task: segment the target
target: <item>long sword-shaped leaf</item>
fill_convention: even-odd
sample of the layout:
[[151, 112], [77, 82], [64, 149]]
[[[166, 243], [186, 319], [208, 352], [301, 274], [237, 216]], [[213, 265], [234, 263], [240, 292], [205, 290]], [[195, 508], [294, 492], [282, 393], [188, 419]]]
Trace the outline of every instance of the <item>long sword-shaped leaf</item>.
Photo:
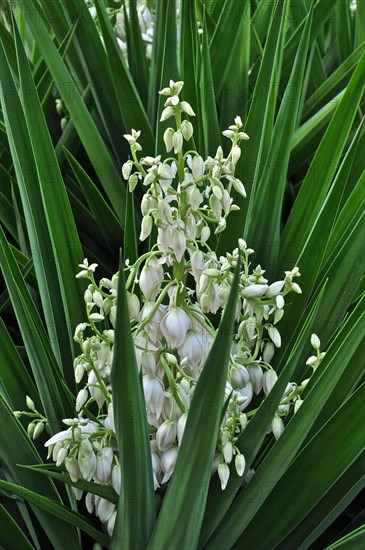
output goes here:
[[146, 548], [149, 539], [152, 531], [155, 517], [155, 499], [153, 485], [151, 454], [144, 397], [136, 360], [134, 344], [131, 333], [122, 261], [120, 258], [117, 307], [117, 318], [115, 330], [115, 342], [111, 378], [117, 439], [123, 477], [121, 488], [116, 521], [111, 543], [111, 549], [130, 548]]
[[[365, 454], [359, 456], [356, 460], [336, 482], [331, 488], [297, 527], [284, 539], [282, 543], [283, 548], [297, 548], [303, 550], [310, 547], [319, 537], [339, 516], [351, 503], [358, 495], [365, 485], [365, 477], [364, 473], [365, 465]], [[301, 541], [300, 547], [297, 543]]]
[[52, 433], [61, 430], [61, 420], [73, 413], [73, 408], [58, 366], [49, 344], [48, 338], [44, 330], [43, 326], [25, 283], [4, 235], [2, 228], [0, 226], [0, 239], [1, 267], [21, 332], [44, 411], [48, 419]]
[[[59, 495], [53, 482], [45, 478], [40, 474], [23, 469], [17, 466], [18, 462], [33, 464], [38, 463], [42, 463], [40, 457], [19, 421], [16, 418], [2, 397], [0, 395], [0, 423], [1, 427], [2, 441], [8, 443], [0, 445], [0, 459], [6, 475], [7, 479], [16, 483], [24, 490], [41, 491], [43, 496], [61, 502]], [[31, 507], [44, 530], [54, 547], [62, 548], [79, 548], [79, 544], [75, 530], [67, 522], [52, 517], [47, 513], [31, 505]]]
[[265, 166], [259, 183], [256, 188], [252, 208], [248, 213], [249, 221], [247, 239], [256, 251], [256, 258], [260, 258], [264, 266], [270, 266], [269, 273], [275, 272], [280, 235], [281, 213], [290, 153], [290, 145], [296, 123], [301, 96], [300, 92], [303, 81], [308, 49], [312, 19], [309, 15], [304, 29], [291, 75], [282, 101], [273, 132], [272, 141], [268, 156], [269, 161]]
[[[114, 108], [120, 108], [125, 128], [128, 134], [132, 127], [141, 131], [141, 136], [140, 140], [143, 147], [151, 151], [154, 147], [155, 139], [152, 131], [150, 122], [143, 106], [135, 85], [127, 67], [126, 63], [112, 27], [105, 7], [101, 1], [97, 0], [95, 4], [103, 37], [108, 55], [107, 57], [118, 98], [118, 105]], [[118, 139], [122, 139], [120, 135]]]
[[[257, 514], [272, 490], [284, 474], [296, 454], [314, 422], [315, 418], [314, 411], [319, 414], [332, 392], [340, 377], [347, 367], [351, 356], [351, 350], [359, 345], [365, 325], [365, 315], [363, 311], [365, 297], [356, 307], [339, 332], [328, 351], [319, 370], [315, 374], [311, 383], [311, 389], [308, 393], [300, 410], [300, 414], [295, 415], [288, 424], [281, 437], [276, 443], [260, 465], [253, 478], [242, 493], [237, 498], [233, 507], [206, 547], [208, 549], [216, 549], [234, 544]], [[269, 478], [270, 486], [266, 486]]]
[[[41, 108], [23, 46], [20, 41], [19, 34], [14, 27], [15, 34], [16, 50], [19, 69], [21, 98], [38, 176], [40, 190], [44, 208], [44, 215], [47, 221], [49, 236], [54, 252], [54, 261], [57, 271], [59, 291], [62, 299], [66, 322], [61, 328], [66, 334], [81, 321], [84, 312], [84, 303], [79, 282], [75, 278], [75, 268], [78, 259], [82, 260], [82, 251], [63, 180], [47, 127], [43, 112]], [[71, 385], [73, 376], [72, 355], [68, 370], [72, 372], [68, 379]], [[49, 294], [52, 300], [52, 293], [58, 290], [54, 288]], [[65, 371], [68, 364], [64, 364]]]
[[[325, 494], [365, 449], [365, 423], [359, 424], [354, 420], [365, 398], [365, 384], [363, 384], [336, 412], [301, 452], [291, 464], [279, 482], [275, 486], [261, 510], [241, 536], [233, 547], [237, 550], [244, 544], [251, 546], [274, 548], [280, 543], [290, 529], [294, 528], [317, 503], [319, 495]], [[338, 452], [338, 436], [341, 432], [341, 452]], [[323, 457], [320, 465], [318, 461], [319, 455]], [[297, 547], [299, 540], [292, 547]]]
[[[365, 53], [364, 53], [348, 85], [344, 95], [334, 114], [332, 119], [311, 163], [287, 222], [282, 235], [279, 264], [281, 270], [286, 263], [291, 249], [296, 246], [297, 250], [301, 250], [313, 226], [314, 221], [321, 207], [324, 198], [327, 192], [338, 164], [355, 116], [361, 98], [365, 87], [365, 83], [362, 77], [365, 67]], [[319, 180], [322, 184], [318, 185]]]
[[[22, 499], [32, 504], [34, 507], [39, 508], [51, 516], [60, 519], [64, 522], [74, 526], [80, 529], [92, 537], [96, 541], [103, 546], [108, 547], [109, 541], [109, 537], [105, 535], [91, 525], [92, 524], [85, 520], [83, 515], [70, 509], [59, 503], [38, 493], [25, 488], [18, 485], [0, 480], [0, 488], [10, 492], [18, 496]], [[63, 532], [59, 532], [55, 547], [56, 550], [60, 550], [64, 549], [66, 543], [63, 539]], [[80, 544], [71, 548], [81, 548]]]
[[[65, 314], [60, 287], [58, 283], [58, 275], [52, 240], [47, 224], [37, 172], [37, 168], [34, 157], [23, 111], [6, 59], [2, 58], [1, 67], [1, 102], [8, 133], [8, 138], [18, 182], [22, 205], [26, 222], [43, 309], [52, 347], [60, 366], [72, 364], [72, 358], [67, 319]], [[42, 162], [39, 168], [47, 175], [48, 166]], [[67, 246], [73, 241], [66, 241]], [[51, 193], [51, 188], [47, 186]]]
[[125, 205], [125, 187], [120, 173], [88, 111], [70, 73], [50, 37], [46, 27], [37, 13], [34, 0], [20, 0], [19, 4], [21, 8], [27, 15], [27, 22], [31, 31], [37, 38], [37, 43], [59, 90], [64, 102], [82, 142], [104, 188], [121, 222], [123, 220]]
[[11, 407], [17, 410], [23, 410], [25, 407], [25, 396], [29, 395], [38, 409], [41, 405], [37, 391], [33, 381], [30, 376], [20, 356], [16, 347], [13, 342], [2, 318], [0, 318], [0, 339], [1, 343], [0, 360], [1, 365], [0, 382], [0, 392]]
[[[272, 390], [262, 403], [244, 431], [237, 440], [237, 446], [245, 458], [246, 464], [244, 471], [248, 472], [263, 442], [273, 417], [276, 408], [279, 404], [288, 382], [292, 379], [292, 374], [306, 342], [309, 338], [313, 322], [318, 311], [325, 289], [323, 289], [309, 311], [299, 321], [300, 330], [295, 334], [290, 343], [291, 353], [277, 382]], [[206, 509], [199, 542], [199, 547], [204, 547], [226, 514], [229, 513], [229, 509], [242, 486], [243, 480], [232, 468], [224, 499], [222, 493], [218, 476], [214, 476], [210, 484]]]
[[278, 89], [275, 83], [280, 74], [280, 61], [282, 53], [284, 24], [287, 2], [277, 2], [274, 7], [274, 15], [270, 25], [262, 61], [251, 101], [250, 108], [245, 129], [250, 137], [249, 141], [244, 143], [242, 150], [242, 156], [237, 166], [237, 174], [244, 182], [248, 196], [246, 200], [240, 195], [232, 190], [232, 194], [235, 203], [240, 207], [240, 211], [236, 213], [232, 212], [228, 220], [226, 229], [221, 235], [219, 241], [219, 252], [224, 253], [232, 248], [232, 243], [237, 242], [238, 238], [245, 234], [248, 226], [247, 213], [253, 200], [253, 191], [266, 160], [267, 151], [271, 141], [271, 135], [273, 123], [273, 117]]
[[172, 540], [178, 540], [180, 548], [196, 548], [202, 523], [211, 471], [220, 423], [229, 358], [232, 342], [234, 320], [237, 303], [237, 293], [240, 269], [240, 262], [238, 262], [227, 305], [216, 337], [197, 384], [190, 407], [183, 439], [174, 471], [148, 549], [153, 550], [159, 550], [163, 548], [168, 548]]
[[0, 534], [0, 543], [1, 547], [6, 548], [15, 548], [18, 550], [32, 550], [33, 547], [28, 540], [23, 532], [11, 516], [6, 510], [2, 504], [0, 504], [0, 521], [1, 525]]
[[362, 550], [365, 538], [365, 525], [360, 526], [360, 527], [343, 537], [339, 540], [327, 547], [327, 550]]

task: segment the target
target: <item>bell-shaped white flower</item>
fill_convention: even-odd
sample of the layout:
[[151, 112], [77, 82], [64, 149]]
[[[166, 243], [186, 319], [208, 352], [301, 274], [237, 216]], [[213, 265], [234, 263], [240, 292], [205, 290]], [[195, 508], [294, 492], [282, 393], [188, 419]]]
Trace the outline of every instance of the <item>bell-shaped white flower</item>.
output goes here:
[[111, 478], [112, 482], [112, 486], [115, 491], [118, 495], [120, 494], [121, 484], [121, 468], [120, 464], [117, 464], [113, 466]]
[[142, 218], [141, 230], [140, 235], [139, 237], [140, 241], [144, 241], [145, 239], [149, 237], [150, 234], [152, 229], [153, 223], [152, 217], [149, 215], [147, 215]]
[[174, 132], [173, 128], [170, 127], [166, 129], [163, 135], [163, 138], [165, 145], [167, 153], [168, 153], [172, 150], [173, 146], [173, 142], [172, 139], [175, 132]]
[[167, 420], [161, 424], [161, 425], [158, 429], [156, 435], [156, 439], [159, 450], [163, 452], [165, 451], [175, 443], [177, 432], [176, 423], [172, 420]]
[[253, 385], [253, 391], [257, 396], [260, 392], [262, 388], [263, 382], [263, 371], [260, 365], [255, 364], [248, 367], [249, 376], [251, 381]]
[[117, 514], [117, 510], [115, 508], [111, 516], [108, 521], [107, 526], [107, 527], [108, 534], [111, 538], [113, 533], [116, 519]]
[[161, 482], [162, 484], [167, 483], [172, 475], [176, 462], [178, 455], [178, 449], [175, 447], [171, 447], [165, 451], [161, 457], [160, 466], [161, 464], [161, 470], [164, 474]]
[[270, 363], [275, 351], [275, 347], [273, 343], [269, 341], [267, 342], [266, 343], [263, 352], [263, 359], [266, 363]]
[[176, 259], [179, 263], [181, 261], [184, 255], [186, 248], [186, 237], [184, 231], [181, 229], [175, 229], [173, 232], [173, 242], [172, 242]]
[[162, 410], [164, 398], [164, 392], [163, 388], [162, 383], [159, 378], [147, 375], [143, 377], [143, 384], [144, 392], [146, 407], [151, 413], [156, 415], [157, 419], [160, 418]]
[[167, 311], [167, 312], [160, 324], [161, 332], [172, 349], [178, 348], [182, 346], [187, 334], [188, 329], [190, 328], [191, 322], [189, 317], [185, 311], [179, 307], [173, 307]]
[[180, 447], [181, 445], [185, 429], [187, 418], [187, 414], [185, 413], [183, 413], [180, 417], [177, 423], [177, 434], [178, 446]]
[[230, 370], [230, 374], [232, 386], [235, 388], [244, 388], [249, 380], [250, 378], [249, 374], [247, 370], [243, 365], [237, 364], [233, 366], [232, 366]]
[[109, 520], [113, 513], [115, 509], [115, 504], [103, 498], [102, 497], [98, 503], [96, 513], [102, 523], [105, 523]]
[[99, 482], [103, 484], [107, 483], [110, 479], [111, 475], [112, 464], [113, 458], [113, 449], [110, 447], [104, 447], [97, 453], [96, 460], [96, 476]]
[[75, 456], [70, 456], [72, 457], [67, 457], [65, 461], [65, 465], [66, 469], [70, 476], [72, 482], [77, 482], [82, 476], [79, 466], [78, 462]]
[[139, 285], [144, 296], [149, 300], [154, 300], [159, 293], [160, 292], [161, 284], [164, 275], [162, 266], [160, 265], [155, 257], [152, 257], [143, 267], [140, 274]]
[[79, 445], [78, 460], [79, 465], [82, 476], [85, 480], [90, 481], [94, 475], [96, 468], [96, 459], [92, 444], [90, 442], [88, 439], [83, 439]]
[[277, 348], [280, 348], [281, 346], [281, 337], [279, 332], [277, 328], [273, 326], [268, 326], [268, 332], [271, 339], [274, 344]]
[[263, 295], [267, 291], [268, 287], [268, 285], [264, 284], [253, 284], [244, 288], [241, 292], [241, 296], [245, 298], [250, 298], [259, 297]]

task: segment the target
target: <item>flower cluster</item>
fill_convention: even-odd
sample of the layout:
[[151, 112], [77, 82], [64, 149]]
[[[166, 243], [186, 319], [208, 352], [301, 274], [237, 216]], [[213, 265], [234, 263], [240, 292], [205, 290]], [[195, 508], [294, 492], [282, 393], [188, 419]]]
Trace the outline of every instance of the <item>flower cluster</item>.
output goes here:
[[[193, 137], [193, 127], [189, 119], [195, 115], [192, 107], [180, 98], [183, 82], [172, 82], [160, 92], [166, 99], [160, 121], [174, 119], [175, 124], [165, 130], [164, 139], [168, 158], [141, 156], [140, 132], [134, 130], [124, 136], [130, 145], [131, 157], [121, 168], [131, 193], [139, 182], [146, 190], [141, 204], [142, 218], [140, 240], [146, 240], [155, 225], [157, 229], [157, 242], [132, 265], [126, 261], [125, 271], [128, 305], [138, 367], [142, 377], [150, 437], [154, 484], [156, 491], [169, 481], [174, 469], [196, 385], [216, 335], [211, 314], [221, 313], [227, 301], [238, 261], [242, 258], [236, 313], [226, 385], [225, 398], [228, 402], [220, 430], [213, 469], [218, 471], [222, 489], [226, 487], [232, 466], [240, 477], [245, 474], [245, 458], [236, 446], [237, 439], [257, 410], [249, 408], [253, 398], [261, 400], [270, 393], [278, 377], [270, 363], [282, 340], [277, 326], [284, 314], [286, 296], [291, 292], [300, 293], [298, 266], [284, 273], [282, 280], [269, 282], [262, 267], [251, 265], [253, 251], [242, 238], [233, 251], [218, 257], [213, 247], [214, 235], [224, 230], [230, 211], [238, 209], [230, 195], [232, 188], [245, 197], [244, 185], [234, 174], [241, 152], [240, 142], [248, 139], [239, 116], [223, 135], [230, 140], [228, 155], [219, 146], [214, 157], [203, 158], [194, 149], [184, 153], [184, 145]], [[58, 466], [64, 465], [73, 481], [82, 478], [100, 484], [109, 484], [119, 493], [121, 475], [113, 414], [113, 399], [110, 377], [112, 367], [118, 281], [118, 272], [110, 279], [95, 280], [96, 264], [84, 259], [77, 277], [90, 281], [84, 295], [87, 321], [77, 325], [74, 338], [80, 346], [80, 354], [74, 361], [76, 383], [84, 385], [76, 397], [77, 418], [63, 420], [68, 428], [52, 437], [45, 443]], [[302, 402], [301, 394], [308, 380], [299, 385], [291, 382], [286, 389], [271, 425], [273, 436], [278, 440], [284, 428], [284, 419], [292, 410], [296, 413]], [[85, 498], [88, 511], [93, 510], [112, 533], [116, 513], [114, 504], [88, 493]], [[323, 358], [318, 337], [313, 335], [311, 341], [316, 353], [306, 362], [314, 370]], [[75, 492], [80, 499], [82, 493], [78, 488]]]

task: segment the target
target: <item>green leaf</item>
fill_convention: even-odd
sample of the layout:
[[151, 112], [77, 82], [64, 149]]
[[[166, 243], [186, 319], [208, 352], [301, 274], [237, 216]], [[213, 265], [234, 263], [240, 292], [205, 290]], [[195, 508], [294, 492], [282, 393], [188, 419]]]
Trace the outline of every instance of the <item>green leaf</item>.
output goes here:
[[13, 342], [2, 318], [0, 318], [0, 333], [1, 349], [0, 358], [2, 366], [0, 380], [0, 393], [12, 408], [16, 410], [23, 410], [25, 407], [25, 396], [28, 395], [34, 402], [38, 410], [41, 405], [35, 385], [28, 372]]
[[[365, 425], [358, 424], [354, 419], [365, 397], [365, 384], [363, 384], [341, 407], [292, 462], [278, 483], [274, 487], [259, 514], [242, 533], [233, 548], [242, 548], [242, 544], [255, 545], [259, 548], [265, 546], [272, 548], [280, 544], [286, 533], [292, 529], [311, 511], [318, 501], [318, 495], [324, 495], [365, 449]], [[332, 459], [324, 464], [318, 464], [318, 457], [323, 456], [323, 450]], [[341, 452], [338, 452], [338, 433], [341, 433]], [[297, 540], [292, 547], [297, 547], [301, 541]]]
[[[8, 131], [8, 137], [16, 174], [29, 236], [43, 309], [52, 346], [60, 365], [69, 365], [72, 360], [70, 337], [68, 333], [66, 317], [59, 282], [55, 253], [45, 214], [38, 175], [24, 113], [7, 64], [5, 58], [1, 64], [2, 85], [1, 90], [1, 102]], [[67, 250], [72, 240], [68, 240], [54, 243], [58, 248], [63, 246]], [[48, 166], [42, 162], [37, 168], [47, 174]], [[47, 185], [48, 191], [51, 192], [51, 188]], [[52, 163], [48, 169], [52, 170]], [[77, 296], [77, 304], [80, 300]]]
[[131, 74], [138, 90], [144, 106], [147, 102], [148, 80], [148, 72], [145, 47], [143, 43], [139, 21], [136, 0], [130, 0], [128, 6], [128, 11], [124, 6], [125, 26], [127, 42], [128, 62]]
[[196, 548], [202, 523], [208, 487], [221, 419], [221, 414], [230, 353], [237, 300], [237, 296], [240, 268], [240, 262], [238, 262], [227, 305], [224, 312], [219, 329], [198, 381], [190, 407], [183, 438], [173, 475], [163, 502], [149, 546], [149, 550], [155, 550], [168, 547], [172, 540], [178, 540], [180, 548]]
[[[312, 510], [296, 528], [292, 530], [282, 543], [283, 547], [288, 548], [296, 548], [303, 550], [310, 547], [319, 537], [339, 516], [351, 503], [365, 486], [364, 463], [365, 456], [362, 453], [355, 461], [333, 485], [329, 491], [323, 496]], [[301, 541], [300, 547], [297, 541]]]
[[[97, 529], [93, 527], [91, 523], [85, 520], [83, 515], [69, 509], [65, 506], [36, 492], [30, 490], [15, 484], [0, 480], [0, 488], [10, 492], [18, 496], [22, 499], [30, 503], [35, 507], [45, 511], [50, 515], [63, 521], [80, 529], [92, 537], [97, 542], [103, 546], [109, 547], [109, 537], [103, 534]], [[66, 542], [62, 542], [63, 532], [62, 533], [62, 537], [58, 534], [58, 540], [55, 546], [56, 549], [64, 549]], [[72, 548], [80, 548], [82, 547], [78, 544]]]
[[[237, 440], [237, 446], [246, 459], [245, 473], [248, 472], [261, 447], [273, 417], [276, 408], [279, 404], [288, 382], [292, 379], [292, 375], [303, 348], [309, 337], [315, 317], [320, 306], [325, 289], [322, 289], [310, 310], [303, 315], [298, 324], [299, 330], [294, 330], [293, 335], [288, 344], [290, 352], [277, 382], [270, 393], [264, 400], [244, 431]], [[217, 475], [211, 480], [204, 520], [200, 536], [199, 547], [204, 547], [220, 523], [225, 521], [224, 517], [230, 513], [229, 509], [243, 484], [243, 478], [239, 476], [232, 467], [227, 487], [222, 501], [222, 493], [219, 480]]]
[[65, 154], [70, 165], [86, 199], [94, 218], [97, 230], [101, 232], [105, 242], [111, 253], [115, 255], [115, 250], [119, 248], [121, 241], [123, 230], [121, 225], [118, 219], [113, 212], [96, 186], [72, 154], [65, 148]]
[[[288, 262], [287, 258], [290, 257], [290, 249], [295, 245], [299, 251], [303, 246], [317, 216], [332, 180], [353, 122], [365, 85], [362, 77], [365, 67], [365, 53], [364, 53], [348, 85], [345, 93], [337, 108], [316, 152], [302, 184], [297, 198], [291, 211], [282, 236], [279, 265], [283, 268]], [[318, 185], [319, 177], [322, 185]]]
[[53, 433], [61, 430], [61, 419], [73, 415], [73, 405], [65, 388], [61, 373], [49, 344], [48, 338], [45, 332], [38, 314], [22, 276], [7, 242], [1, 227], [0, 228], [0, 249], [2, 261], [2, 270], [27, 352], [43, 408]]
[[134, 343], [131, 333], [122, 261], [120, 258], [117, 309], [114, 351], [111, 378], [114, 408], [115, 425], [123, 479], [118, 505], [117, 517], [111, 543], [111, 549], [136, 547], [145, 549], [152, 531], [155, 518], [155, 498], [153, 486], [151, 455], [144, 395], [136, 361]]
[[[95, 4], [101, 29], [107, 52], [107, 59], [110, 69], [118, 99], [115, 108], [120, 109], [125, 128], [128, 134], [134, 128], [141, 131], [140, 141], [143, 147], [150, 150], [154, 149], [155, 139], [151, 127], [151, 125], [127, 66], [109, 19], [106, 9], [100, 1], [96, 0]], [[118, 141], [122, 139], [122, 135], [118, 135]]]
[[237, 166], [237, 175], [244, 183], [248, 195], [247, 200], [233, 190], [231, 194], [234, 199], [234, 203], [240, 207], [240, 211], [236, 213], [231, 213], [228, 219], [226, 230], [220, 235], [218, 253], [224, 253], [232, 248], [232, 243], [236, 243], [238, 238], [246, 234], [249, 221], [248, 211], [253, 209], [254, 190], [265, 162], [271, 139], [274, 112], [278, 90], [275, 84], [277, 78], [280, 73], [280, 61], [282, 53], [283, 40], [282, 39], [287, 2], [276, 2], [274, 15], [270, 26], [262, 61], [251, 101], [250, 107], [245, 130], [251, 138], [242, 146], [242, 154]]
[[[0, 395], [0, 416], [1, 432], [3, 440], [11, 443], [0, 446], [0, 458], [2, 466], [8, 479], [14, 482], [19, 486], [21, 491], [29, 490], [41, 492], [43, 498], [52, 499], [57, 499], [60, 503], [61, 501], [53, 482], [47, 479], [43, 476], [33, 471], [27, 471], [17, 466], [18, 462], [28, 463], [32, 464], [41, 462], [40, 457], [25, 431], [8, 406]], [[69, 523], [63, 519], [50, 516], [48, 512], [35, 506], [36, 503], [31, 503], [31, 508], [54, 548], [80, 548], [76, 533]], [[0, 483], [7, 483], [4, 481], [0, 481]]]
[[46, 27], [38, 14], [33, 0], [19, 0], [20, 8], [27, 14], [27, 22], [31, 31], [37, 38], [37, 43], [45, 60], [77, 131], [96, 172], [121, 222], [123, 220], [125, 205], [125, 187], [118, 169], [88, 111], [69, 71], [52, 41]]
[[339, 549], [348, 550], [360, 550], [363, 548], [365, 537], [365, 526], [361, 526], [355, 530], [334, 543], [327, 547], [327, 550], [341, 550]]
[[286, 175], [289, 161], [290, 145], [296, 123], [301, 95], [297, 91], [301, 89], [304, 76], [312, 19], [310, 15], [307, 19], [298, 49], [293, 68], [278, 114], [273, 133], [271, 145], [268, 155], [270, 161], [264, 167], [261, 179], [254, 191], [252, 209], [248, 213], [248, 227], [247, 238], [255, 250], [256, 256], [268, 269], [269, 274], [274, 272], [278, 253], [277, 247], [279, 242], [282, 205], [286, 181]]
[[92, 481], [87, 481], [81, 478], [77, 482], [73, 482], [67, 473], [59, 473], [59, 471], [54, 471], [49, 468], [53, 466], [59, 470], [61, 469], [58, 466], [49, 464], [31, 465], [21, 465], [21, 467], [31, 470], [71, 486], [79, 489], [85, 492], [91, 493], [101, 497], [115, 504], [118, 502], [118, 496], [112, 487], [104, 485], [98, 484]]
[[32, 550], [33, 547], [28, 540], [23, 532], [11, 516], [6, 510], [2, 504], [0, 504], [0, 520], [1, 524], [0, 537], [0, 543], [2, 547], [7, 548], [15, 548], [18, 550]]
[[201, 52], [201, 60], [199, 84], [201, 102], [198, 108], [197, 116], [202, 118], [202, 129], [204, 141], [199, 143], [200, 153], [206, 156], [214, 154], [221, 141], [221, 134], [218, 122], [216, 103], [214, 93], [213, 78], [211, 66], [211, 60], [208, 41], [206, 21], [204, 18], [203, 25], [203, 30]]
[[[61, 334], [66, 333], [79, 322], [84, 313], [84, 303], [80, 290], [80, 282], [75, 279], [75, 268], [78, 260], [82, 260], [82, 251], [68, 199], [67, 194], [44, 116], [35, 88], [31, 73], [20, 38], [19, 33], [14, 28], [20, 83], [20, 94], [37, 172], [41, 196], [51, 244], [54, 251], [54, 261], [57, 272], [60, 298], [58, 303], [52, 304], [53, 316], [58, 328], [57, 338], [61, 346], [63, 339]], [[62, 355], [61, 349], [61, 356], [69, 385], [73, 383], [72, 353]], [[50, 289], [48, 299], [52, 300], [57, 291], [56, 284]], [[60, 311], [63, 300], [64, 318], [60, 317]], [[69, 334], [70, 342], [69, 347], [73, 351], [72, 335]], [[50, 284], [49, 280], [43, 281], [44, 285]], [[51, 277], [46, 272], [43, 277]], [[72, 368], [66, 369], [67, 363]], [[34, 223], [37, 224], [37, 218]]]
[[[314, 373], [313, 378], [310, 382], [310, 388], [298, 413], [292, 417], [279, 440], [275, 444], [259, 466], [253, 478], [242, 493], [236, 498], [235, 505], [225, 517], [225, 521], [219, 527], [206, 547], [207, 549], [233, 545], [252, 521], [261, 517], [259, 510], [265, 503], [270, 493], [285, 473], [289, 465], [294, 458], [315, 420], [314, 411], [319, 414], [348, 364], [351, 357], [351, 350], [357, 347], [361, 340], [361, 333], [365, 326], [365, 315], [363, 311], [365, 297], [356, 307], [346, 321], [329, 348], [319, 369]], [[266, 486], [269, 479], [270, 485]]]

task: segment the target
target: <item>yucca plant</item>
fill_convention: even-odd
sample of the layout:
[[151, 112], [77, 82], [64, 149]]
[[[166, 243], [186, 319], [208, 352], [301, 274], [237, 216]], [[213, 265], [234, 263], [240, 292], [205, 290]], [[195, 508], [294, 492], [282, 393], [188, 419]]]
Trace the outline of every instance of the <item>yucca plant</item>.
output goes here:
[[[1, 295], [1, 520], [0, 541], [2, 548], [153, 548], [361, 548], [365, 531], [356, 499], [364, 485], [363, 367], [361, 357], [364, 322], [364, 163], [364, 135], [365, 1], [289, 0], [163, 0], [142, 2], [17, 0], [1, 2], [1, 230], [1, 268], [5, 283]], [[343, 527], [343, 515], [351, 506], [352, 522]], [[342, 515], [341, 528], [332, 525]]]

